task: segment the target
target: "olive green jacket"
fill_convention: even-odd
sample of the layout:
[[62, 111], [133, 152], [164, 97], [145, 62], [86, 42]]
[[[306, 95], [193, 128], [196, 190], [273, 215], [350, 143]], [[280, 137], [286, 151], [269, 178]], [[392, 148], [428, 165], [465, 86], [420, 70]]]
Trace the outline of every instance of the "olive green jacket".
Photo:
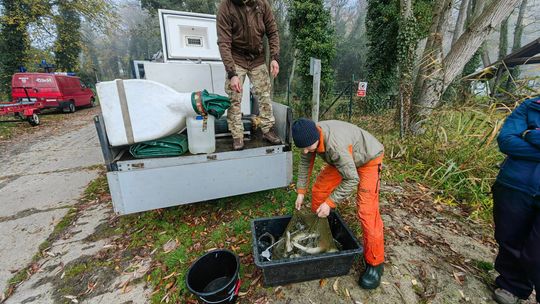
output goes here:
[[336, 167], [342, 177], [342, 181], [338, 187], [332, 192], [329, 198], [329, 203], [330, 207], [335, 207], [334, 202], [340, 202], [348, 197], [356, 188], [359, 182], [359, 178], [357, 169], [372, 160], [383, 155], [384, 146], [372, 135], [368, 132], [352, 124], [342, 121], [332, 120], [330, 121], [322, 121], [317, 124], [320, 134], [320, 141], [316, 152], [301, 155], [298, 171], [297, 189], [298, 193], [305, 193], [311, 173], [316, 154], [318, 155], [328, 164]]

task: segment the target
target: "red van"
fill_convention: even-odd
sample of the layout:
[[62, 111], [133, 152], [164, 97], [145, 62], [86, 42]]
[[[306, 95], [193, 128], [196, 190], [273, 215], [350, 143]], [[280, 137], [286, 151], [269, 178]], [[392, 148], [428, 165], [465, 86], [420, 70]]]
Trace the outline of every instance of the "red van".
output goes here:
[[12, 78], [12, 95], [13, 101], [18, 101], [27, 100], [29, 96], [31, 101], [37, 101], [42, 102], [45, 108], [57, 108], [67, 112], [75, 112], [77, 107], [90, 106], [95, 106], [95, 97], [93, 91], [82, 84], [79, 77], [58, 74], [40, 73], [15, 73]]

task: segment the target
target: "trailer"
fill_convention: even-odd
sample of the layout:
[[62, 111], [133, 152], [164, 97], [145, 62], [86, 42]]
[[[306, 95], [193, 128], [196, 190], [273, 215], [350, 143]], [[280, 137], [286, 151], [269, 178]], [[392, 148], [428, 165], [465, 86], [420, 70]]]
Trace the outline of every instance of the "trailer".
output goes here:
[[[276, 132], [284, 142], [279, 145], [273, 145], [264, 141], [260, 132], [256, 130], [258, 109], [256, 99], [251, 96], [249, 82], [245, 82], [242, 104], [243, 120], [245, 128], [245, 149], [240, 151], [232, 151], [232, 141], [225, 117], [216, 121], [216, 149], [215, 153], [192, 155], [188, 153], [178, 157], [136, 159], [128, 153], [129, 146], [112, 147], [107, 138], [107, 127], [102, 116], [96, 116], [94, 120], [107, 171], [107, 178], [115, 212], [120, 215], [205, 201], [288, 186], [292, 180], [292, 163], [291, 138], [292, 112], [290, 108], [278, 103], [273, 103]], [[160, 23], [164, 56], [164, 62], [138, 62], [143, 71], [138, 77], [162, 83], [180, 92], [192, 92], [204, 89], [214, 93], [225, 95], [224, 86], [226, 73], [217, 48], [217, 38], [215, 16], [166, 10], [159, 10]]]
[[[43, 104], [41, 102], [33, 101], [22, 101], [18, 102], [0, 102], [0, 116], [12, 115], [17, 118], [28, 121], [31, 126], [36, 126], [40, 124], [39, 111], [43, 108]], [[9, 123], [16, 120], [7, 120]]]

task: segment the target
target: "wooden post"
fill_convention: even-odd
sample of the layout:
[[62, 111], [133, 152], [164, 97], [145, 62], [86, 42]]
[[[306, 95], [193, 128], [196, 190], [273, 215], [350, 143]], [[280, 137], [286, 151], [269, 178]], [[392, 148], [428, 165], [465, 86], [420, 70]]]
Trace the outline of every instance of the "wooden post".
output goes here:
[[312, 105], [312, 120], [318, 123], [319, 115], [320, 91], [321, 66], [321, 60], [311, 57], [310, 60], [310, 73], [313, 77], [313, 82]]

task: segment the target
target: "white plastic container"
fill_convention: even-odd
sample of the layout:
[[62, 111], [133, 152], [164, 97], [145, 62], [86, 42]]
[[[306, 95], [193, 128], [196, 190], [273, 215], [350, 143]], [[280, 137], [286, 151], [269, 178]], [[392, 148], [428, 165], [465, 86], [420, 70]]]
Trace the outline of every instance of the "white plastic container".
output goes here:
[[202, 116], [193, 116], [187, 117], [187, 122], [188, 144], [189, 150], [191, 154], [196, 154], [211, 153], [215, 152], [215, 119], [212, 115], [208, 115], [205, 123], [205, 118]]

